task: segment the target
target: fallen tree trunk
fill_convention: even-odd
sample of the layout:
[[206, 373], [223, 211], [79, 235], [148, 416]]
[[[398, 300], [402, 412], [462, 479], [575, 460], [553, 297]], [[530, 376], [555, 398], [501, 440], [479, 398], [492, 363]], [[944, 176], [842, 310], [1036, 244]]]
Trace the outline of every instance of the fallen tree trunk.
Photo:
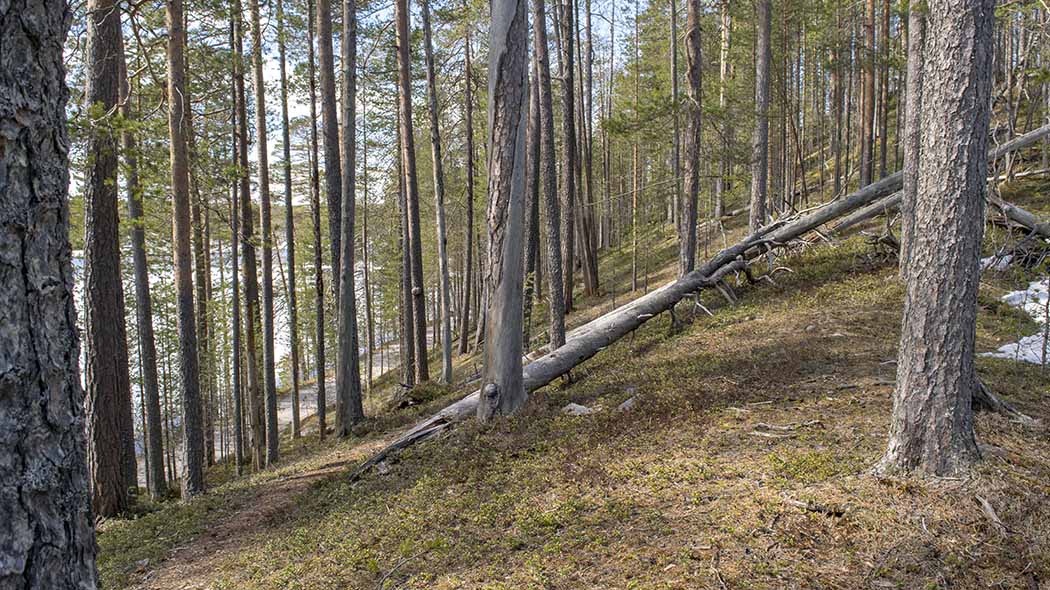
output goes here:
[[[687, 295], [718, 284], [730, 273], [746, 270], [749, 261], [775, 248], [786, 246], [821, 226], [860, 209], [890, 198], [901, 189], [903, 174], [897, 172], [842, 198], [796, 218], [778, 221], [764, 227], [732, 246], [725, 248], [697, 269], [670, 283], [601, 316], [569, 333], [565, 345], [543, 356], [523, 367], [524, 387], [528, 394], [557, 379], [650, 319], [670, 309]], [[445, 427], [474, 415], [480, 398], [480, 391], [475, 391], [414, 426], [392, 443], [378, 452], [351, 473], [351, 481], [392, 453], [442, 432]], [[1050, 132], [1050, 124], [1006, 143], [989, 153], [989, 159], [996, 159], [1012, 151], [1029, 146]]]

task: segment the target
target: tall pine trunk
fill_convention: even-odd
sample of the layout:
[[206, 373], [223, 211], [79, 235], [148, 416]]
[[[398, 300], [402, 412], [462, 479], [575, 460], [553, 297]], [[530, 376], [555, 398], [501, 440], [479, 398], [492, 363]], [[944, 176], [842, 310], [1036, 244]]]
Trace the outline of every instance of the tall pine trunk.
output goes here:
[[978, 384], [974, 363], [979, 264], [985, 207], [992, 68], [994, 0], [930, 0], [926, 3], [928, 26], [923, 55], [922, 148], [918, 161], [913, 227], [936, 228], [913, 235], [909, 262], [905, 274], [906, 292], [888, 447], [877, 469], [884, 473], [911, 473], [940, 476], [962, 472], [980, 457], [974, 434], [972, 400]]
[[326, 432], [326, 372], [325, 349], [325, 321], [323, 255], [320, 201], [319, 147], [317, 121], [317, 97], [314, 46], [314, 32], [316, 13], [313, 9], [313, 0], [308, 0], [309, 23], [308, 30], [308, 69], [310, 96], [310, 151], [311, 155], [310, 170], [311, 209], [313, 232], [313, 250], [315, 301], [315, 363], [317, 395], [317, 411], [319, 438], [324, 439]]
[[680, 274], [684, 275], [693, 271], [695, 266], [697, 231], [697, 211], [700, 181], [700, 149], [702, 138], [702, 119], [701, 98], [702, 66], [700, 21], [702, 14], [701, 0], [689, 0], [686, 39], [688, 94], [686, 146], [686, 188], [680, 222]]
[[452, 356], [449, 277], [445, 217], [444, 171], [443, 169], [436, 80], [433, 50], [429, 0], [422, 0], [422, 15], [424, 31], [424, 41], [427, 75], [433, 176], [437, 230], [437, 238], [439, 269], [439, 283], [438, 296], [441, 326], [442, 356], [442, 380], [447, 386], [452, 384]]
[[185, 501], [204, 491], [203, 463], [203, 446], [199, 373], [190, 240], [191, 229], [188, 167], [189, 163], [184, 108], [185, 85], [184, 60], [185, 36], [181, 0], [168, 0], [166, 14], [168, 30], [168, 99], [170, 146], [170, 169], [173, 205], [175, 278], [179, 341], [179, 378], [182, 396], [183, 464], [181, 477], [182, 497]]
[[343, 0], [342, 67], [343, 78], [342, 123], [342, 184], [341, 251], [339, 257], [339, 291], [338, 332], [339, 344], [336, 368], [336, 431], [338, 436], [344, 437], [350, 435], [352, 426], [364, 417], [363, 413], [357, 329], [354, 236], [356, 193], [356, 75], [357, 21], [355, 0]]
[[462, 313], [460, 317], [459, 342], [459, 354], [465, 354], [468, 350], [473, 281], [474, 199], [474, 184], [473, 99], [471, 69], [471, 38], [469, 24], [464, 41], [465, 63], [464, 81], [465, 119], [466, 176], [464, 260], [464, 271], [462, 305]]
[[86, 426], [93, 509], [99, 516], [114, 516], [128, 508], [129, 487], [133, 485], [137, 472], [133, 444], [129, 447], [125, 438], [131, 434], [132, 420], [127, 345], [124, 320], [124, 302], [121, 278], [117, 199], [118, 139], [113, 123], [119, 101], [121, 37], [119, 8], [110, 0], [93, 0], [88, 3], [86, 108], [92, 121], [88, 135], [88, 164], [85, 181], [84, 207], [85, 227], [84, 255]]

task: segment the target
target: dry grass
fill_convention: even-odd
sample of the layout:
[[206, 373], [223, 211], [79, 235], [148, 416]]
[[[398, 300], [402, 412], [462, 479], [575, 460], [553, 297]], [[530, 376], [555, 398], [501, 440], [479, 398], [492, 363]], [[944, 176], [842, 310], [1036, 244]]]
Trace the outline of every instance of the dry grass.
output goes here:
[[[237, 500], [241, 510], [306, 473], [312, 479], [284, 498], [285, 508], [269, 514], [194, 568], [180, 567], [179, 553], [145, 583], [145, 574], [125, 574], [122, 581], [147, 587], [318, 588], [1036, 588], [1050, 578], [1050, 443], [1045, 430], [1026, 428], [997, 416], [979, 416], [977, 427], [986, 458], [966, 479], [928, 481], [874, 478], [867, 471], [884, 449], [902, 297], [893, 266], [856, 239], [836, 248], [820, 247], [785, 261], [796, 273], [777, 276], [778, 284], [740, 289], [741, 303], [730, 309], [710, 294], [705, 300], [716, 316], [696, 315], [684, 330], [670, 334], [668, 320], [659, 317], [574, 372], [572, 384], [548, 387], [534, 394], [523, 416], [482, 427], [470, 423], [400, 455], [385, 476], [374, 472], [350, 485], [344, 468], [380, 444], [393, 428], [447, 401], [452, 392], [364, 426], [361, 439], [312, 447], [278, 472], [260, 475], [246, 488], [234, 482], [218, 493]], [[1034, 416], [1050, 416], [1049, 379], [1040, 368], [981, 358], [978, 367], [987, 384]], [[979, 349], [989, 349], [1033, 327], [1020, 315], [995, 303], [1008, 281], [990, 279], [982, 288]], [[109, 538], [135, 538], [134, 522], [121, 529], [119, 524], [102, 534], [103, 560], [114, 560]], [[588, 417], [564, 417], [559, 409], [570, 401], [600, 409]], [[634, 410], [619, 413], [616, 406], [631, 396], [638, 398]], [[978, 496], [993, 507], [1001, 526], [978, 505]], [[196, 531], [185, 538], [207, 543], [207, 535]]]

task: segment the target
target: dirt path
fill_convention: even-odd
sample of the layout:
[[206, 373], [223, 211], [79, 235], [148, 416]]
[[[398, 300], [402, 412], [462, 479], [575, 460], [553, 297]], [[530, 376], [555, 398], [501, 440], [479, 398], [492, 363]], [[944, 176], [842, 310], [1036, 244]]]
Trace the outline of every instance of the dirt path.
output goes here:
[[263, 483], [253, 488], [237, 509], [208, 525], [207, 529], [191, 543], [177, 548], [155, 568], [143, 574], [140, 580], [131, 587], [143, 590], [202, 590], [210, 588], [217, 572], [218, 560], [227, 558], [260, 534], [265, 534], [275, 520], [293, 508], [297, 497], [306, 491], [312, 483], [345, 470], [347, 461], [343, 460], [325, 464], [319, 468]]

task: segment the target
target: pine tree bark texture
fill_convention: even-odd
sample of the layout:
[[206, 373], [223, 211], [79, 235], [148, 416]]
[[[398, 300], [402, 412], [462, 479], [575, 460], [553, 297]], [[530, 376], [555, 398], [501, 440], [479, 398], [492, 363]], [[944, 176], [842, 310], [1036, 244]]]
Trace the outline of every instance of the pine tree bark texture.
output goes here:
[[565, 343], [564, 306], [561, 249], [561, 214], [557, 188], [557, 172], [554, 129], [554, 120], [545, 8], [545, 0], [534, 0], [532, 4], [533, 18], [533, 58], [537, 70], [540, 125], [540, 167], [541, 187], [546, 215], [546, 236], [549, 294], [549, 343], [552, 351]]
[[563, 303], [566, 313], [573, 310], [573, 295], [575, 260], [575, 246], [576, 154], [576, 129], [574, 116], [575, 100], [573, 33], [573, 7], [572, 0], [564, 0], [560, 13], [561, 51], [560, 69], [562, 76], [562, 117], [563, 137], [561, 203], [562, 225], [561, 245], [562, 249]]
[[89, 499], [83, 400], [78, 368], [79, 345], [73, 301], [73, 277], [69, 237], [67, 101], [63, 48], [73, 12], [65, 1], [13, 0], [0, 4], [0, 37], [4, 46], [0, 59], [0, 328], [0, 516], [4, 540], [0, 545], [0, 587], [16, 589], [92, 590], [97, 587], [94, 529]]
[[191, 230], [189, 187], [189, 163], [184, 110], [185, 80], [184, 63], [185, 35], [182, 0], [168, 0], [166, 12], [168, 31], [168, 104], [170, 143], [170, 170], [172, 191], [174, 227], [173, 231], [176, 295], [179, 341], [179, 378], [182, 395], [183, 437], [183, 457], [181, 478], [182, 498], [186, 500], [204, 492], [202, 418], [200, 388], [190, 240]]
[[905, 277], [906, 293], [888, 448], [878, 467], [883, 472], [895, 472], [945, 475], [959, 472], [980, 458], [973, 429], [972, 399], [977, 383], [974, 362], [979, 262], [985, 206], [987, 167], [986, 153], [990, 113], [994, 12], [995, 0], [927, 0], [927, 39], [923, 52], [922, 149], [919, 155], [913, 225], [924, 230], [913, 235]]
[[314, 35], [316, 14], [313, 8], [313, 0], [308, 0], [309, 23], [308, 28], [308, 70], [310, 94], [310, 151], [311, 155], [310, 170], [311, 209], [313, 232], [313, 248], [315, 299], [315, 365], [317, 388], [317, 411], [319, 438], [323, 440], [327, 430], [326, 389], [325, 331], [324, 282], [321, 228], [319, 154], [317, 120], [317, 97], [314, 46]]
[[459, 344], [459, 353], [464, 354], [468, 351], [473, 283], [474, 185], [473, 102], [472, 82], [471, 37], [469, 27], [464, 39], [464, 78], [465, 126], [466, 178], [464, 260], [464, 283], [462, 302], [462, 313], [460, 317]]
[[113, 0], [92, 0], [88, 5], [86, 106], [89, 118], [88, 157], [84, 199], [85, 211], [85, 366], [88, 463], [91, 472], [93, 509], [100, 516], [114, 516], [128, 508], [129, 491], [137, 472], [133, 443], [129, 449], [125, 439], [132, 427], [128, 357], [124, 319], [124, 302], [120, 264], [117, 196], [118, 140], [113, 123], [118, 114], [121, 39], [119, 10]]
[[525, 0], [494, 0], [491, 4], [489, 71], [489, 202], [487, 215], [488, 233], [488, 262], [486, 278], [490, 294], [486, 322], [484, 365], [482, 380], [483, 402], [478, 405], [477, 416], [483, 421], [498, 415], [511, 415], [518, 411], [527, 399], [522, 376], [523, 224], [525, 196], [526, 109], [527, 91], [527, 14]]
[[343, 148], [342, 175], [341, 244], [339, 276], [340, 281], [338, 330], [339, 334], [338, 360], [336, 364], [336, 401], [337, 405], [336, 428], [338, 436], [349, 436], [353, 425], [363, 418], [357, 327], [355, 272], [354, 234], [356, 194], [356, 77], [357, 21], [355, 0], [343, 0], [342, 67], [343, 71], [342, 134]]
[[332, 45], [333, 33], [332, 29], [331, 0], [317, 0], [317, 33], [319, 78], [322, 118], [322, 133], [324, 153], [324, 168], [325, 190], [328, 209], [329, 232], [331, 252], [331, 270], [333, 277], [333, 290], [337, 302], [339, 285], [339, 257], [341, 250], [340, 235], [342, 189], [341, 183], [339, 121], [337, 111], [334, 58]]

